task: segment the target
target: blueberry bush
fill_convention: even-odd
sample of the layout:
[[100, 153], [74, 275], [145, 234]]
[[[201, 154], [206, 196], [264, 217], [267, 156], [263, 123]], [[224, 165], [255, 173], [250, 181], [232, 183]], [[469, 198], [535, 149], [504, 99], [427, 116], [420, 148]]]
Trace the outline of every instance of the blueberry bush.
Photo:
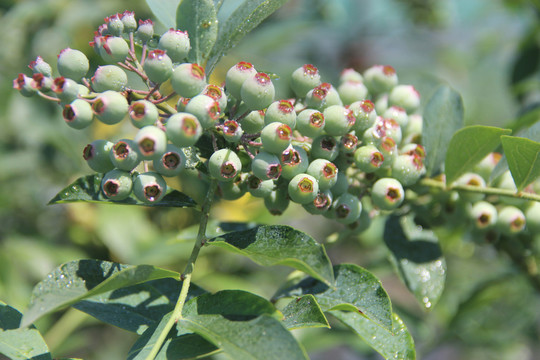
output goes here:
[[[479, 243], [507, 260], [509, 269], [485, 280], [470, 296], [448, 322], [454, 332], [462, 332], [479, 345], [497, 337], [468, 330], [470, 318], [488, 328], [497, 321], [480, 306], [506, 288], [523, 292], [523, 301], [537, 305], [540, 279], [536, 265], [540, 247], [535, 235], [540, 228], [540, 178], [538, 126], [530, 118], [520, 119], [510, 126], [465, 125], [463, 99], [452, 87], [440, 83], [425, 99], [388, 64], [343, 69], [332, 85], [315, 62], [295, 65], [289, 74], [277, 74], [260, 69], [258, 63], [242, 60], [224, 68], [221, 61], [249, 33], [288, 1], [284, 0], [246, 0], [219, 22], [217, 18], [225, 0], [146, 1], [155, 18], [139, 19], [133, 10], [109, 15], [88, 40], [94, 54], [66, 46], [54, 60], [38, 56], [13, 81], [13, 88], [23, 96], [58, 109], [69, 131], [102, 129], [85, 144], [75, 144], [87, 170], [49, 200], [49, 204], [80, 203], [109, 207], [103, 231], [121, 254], [124, 236], [137, 238], [141, 219], [129, 208], [151, 208], [156, 223], [166, 221], [182, 227], [172, 244], [152, 239], [140, 244], [148, 256], [106, 256], [102, 253], [78, 259], [70, 256], [35, 285], [26, 311], [1, 303], [0, 353], [12, 359], [53, 359], [48, 340], [59, 343], [68, 338], [70, 318], [81, 312], [133, 334], [127, 353], [114, 355], [129, 359], [308, 359], [314, 343], [333, 334], [349, 344], [361, 342], [361, 352], [389, 359], [415, 359], [418, 349], [407, 321], [417, 325], [413, 314], [393, 304], [384, 284], [369, 266], [369, 262], [331, 261], [326, 248], [347, 246], [352, 239], [378, 239], [371, 249], [382, 249], [409, 295], [426, 314], [438, 305], [450, 272], [443, 249]], [[264, 273], [280, 268], [270, 296], [261, 296], [259, 291], [217, 280], [208, 289], [196, 281], [200, 261], [208, 273], [219, 273], [227, 251], [256, 265], [251, 272]], [[219, 221], [214, 218], [216, 208], [248, 197], [262, 200], [266, 212], [278, 221]], [[315, 239], [315, 234], [279, 222], [291, 211], [337, 230], [324, 243]], [[524, 311], [509, 329], [516, 331], [533, 326], [539, 315]], [[183, 271], [157, 265], [168, 256], [171, 263], [181, 261]], [[310, 344], [301, 334], [317, 331]], [[84, 225], [73, 237], [84, 237]], [[50, 328], [44, 340], [40, 328]], [[288, 87], [275, 85], [286, 78]], [[502, 313], [511, 305], [500, 303]], [[526, 80], [532, 71], [515, 80]]]

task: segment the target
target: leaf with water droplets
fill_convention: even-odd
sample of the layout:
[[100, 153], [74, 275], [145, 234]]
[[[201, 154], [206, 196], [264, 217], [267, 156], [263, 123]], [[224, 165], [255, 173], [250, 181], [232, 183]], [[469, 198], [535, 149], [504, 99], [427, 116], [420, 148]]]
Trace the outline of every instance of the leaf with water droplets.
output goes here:
[[68, 186], [59, 192], [48, 204], [55, 204], [77, 202], [84, 202], [103, 203], [129, 205], [149, 206], [154, 207], [192, 207], [196, 206], [195, 201], [188, 196], [176, 190], [168, 188], [166, 194], [161, 201], [154, 204], [148, 204], [140, 201], [132, 194], [126, 199], [118, 201], [114, 201], [105, 197], [101, 189], [102, 174], [95, 174], [86, 176], [79, 178]]
[[384, 233], [384, 240], [392, 255], [391, 259], [398, 273], [402, 280], [424, 308], [430, 309], [437, 303], [443, 291], [446, 277], [446, 264], [437, 237], [432, 231], [424, 230], [415, 224], [411, 217], [405, 217], [390, 216], [386, 222]]
[[374, 324], [359, 314], [354, 312], [338, 311], [330, 311], [330, 313], [349, 327], [373, 348], [382, 355], [385, 359], [406, 360], [414, 360], [416, 357], [416, 353], [413, 339], [402, 319], [397, 314], [393, 313], [392, 316], [393, 323], [390, 331]]
[[370, 272], [356, 265], [350, 264], [334, 265], [335, 282], [335, 286], [330, 287], [324, 283], [311, 277], [291, 284], [287, 284], [286, 288], [279, 291], [275, 297], [278, 298], [292, 296], [300, 296], [306, 294], [312, 294], [315, 298], [323, 311], [338, 310], [344, 310], [359, 313], [371, 322], [388, 330], [392, 329], [392, 312], [390, 299], [382, 286], [381, 282]]
[[301, 360], [309, 359], [304, 350], [293, 336], [278, 318], [283, 317], [268, 300], [248, 292], [236, 290], [227, 290], [212, 294], [202, 295], [187, 302], [184, 308], [183, 317], [177, 322], [177, 329], [178, 333], [192, 332], [200, 335], [220, 348], [231, 358], [237, 360], [272, 360], [276, 359]]
[[148, 281], [165, 278], [180, 278], [179, 273], [147, 265], [136, 266], [96, 260], [79, 260], [63, 264], [52, 272], [42, 281], [34, 287], [29, 307], [22, 320], [22, 326], [28, 326], [43, 316], [91, 297], [101, 294]]
[[211, 73], [216, 65], [223, 56], [241, 40], [244, 36], [255, 28], [265, 19], [286, 3], [289, 0], [244, 0], [226, 21], [224, 25], [220, 27], [217, 40], [210, 57], [207, 68], [207, 72]]
[[207, 244], [221, 247], [234, 252], [248, 257], [255, 262], [264, 266], [279, 265], [286, 265], [302, 271], [329, 284], [333, 281], [332, 266], [323, 246], [308, 235], [289, 226], [272, 225], [274, 226], [259, 226], [252, 229], [227, 233], [219, 237], [211, 239]]
[[183, 0], [177, 8], [176, 17], [176, 25], [179, 30], [187, 31], [190, 39], [191, 49], [188, 55], [188, 60], [197, 64], [204, 65], [209, 56], [212, 49], [216, 41], [218, 33], [218, 23], [216, 10], [213, 0]]
[[27, 328], [20, 328], [22, 314], [14, 308], [0, 301], [0, 355], [4, 355], [13, 360], [25, 360], [29, 359], [40, 360], [52, 360], [52, 357], [46, 344], [41, 334], [33, 325]]
[[330, 328], [329, 324], [320, 307], [317, 301], [313, 295], [309, 294], [298, 298], [293, 299], [282, 311], [284, 316], [283, 321], [284, 325], [290, 330], [304, 328], [314, 328], [323, 327]]

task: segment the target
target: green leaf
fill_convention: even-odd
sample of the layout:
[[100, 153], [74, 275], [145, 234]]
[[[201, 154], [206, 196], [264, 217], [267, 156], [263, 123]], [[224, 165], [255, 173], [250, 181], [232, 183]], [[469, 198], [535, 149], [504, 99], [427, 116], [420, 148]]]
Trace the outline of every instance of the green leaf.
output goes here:
[[[155, 359], [158, 360], [162, 359], [164, 360], [173, 358], [178, 360], [183, 359], [194, 359], [204, 357], [216, 353], [219, 349], [214, 345], [199, 335], [191, 333], [179, 333], [177, 328], [173, 328], [167, 337]], [[141, 337], [137, 340], [130, 350], [128, 356], [128, 360], [146, 360], [152, 349], [156, 343], [172, 313], [167, 313], [158, 324], [156, 324], [143, 333]]]
[[265, 19], [286, 3], [289, 0], [245, 0], [231, 15], [226, 21], [224, 25], [220, 27], [218, 36], [215, 47], [212, 51], [208, 66], [208, 73], [211, 73], [214, 67], [225, 54], [232, 48], [239, 43], [244, 36], [255, 28]]
[[506, 159], [513, 178], [518, 191], [520, 191], [535, 180], [540, 176], [540, 161], [539, 157], [540, 149], [540, 143], [525, 138], [508, 136], [503, 136], [501, 139]]
[[188, 56], [188, 60], [203, 65], [208, 58], [217, 38], [218, 30], [218, 22], [213, 0], [183, 0], [178, 7], [176, 14], [176, 22], [177, 28], [182, 30], [187, 31], [190, 39], [191, 49]]
[[282, 322], [276, 319], [279, 314], [270, 302], [251, 293], [235, 290], [229, 290], [211, 294], [202, 295], [186, 303], [184, 310], [184, 315], [177, 325], [180, 332], [187, 331], [197, 333], [209, 341], [217, 345], [233, 359], [240, 360], [308, 359], [305, 352], [292, 335], [284, 326]]
[[370, 272], [356, 265], [350, 264], [334, 265], [335, 281], [335, 287], [330, 287], [322, 282], [312, 278], [307, 278], [280, 291], [275, 297], [294, 296], [300, 296], [306, 294], [310, 294], [314, 295], [323, 311], [336, 310], [345, 310], [360, 313], [372, 322], [388, 330], [392, 329], [392, 312], [390, 299], [382, 286], [381, 282]]
[[245, 256], [263, 266], [280, 265], [286, 265], [302, 271], [328, 284], [332, 284], [333, 280], [332, 266], [323, 246], [308, 235], [289, 226], [274, 225], [276, 226], [259, 226], [248, 230], [232, 232], [210, 240], [208, 244], [219, 246]]
[[413, 360], [416, 358], [416, 354], [413, 339], [406, 326], [396, 313], [392, 314], [393, 322], [391, 331], [377, 326], [359, 314], [354, 312], [334, 311], [330, 311], [330, 313], [350, 328], [386, 359]]
[[446, 155], [445, 165], [446, 181], [448, 185], [454, 182], [460, 176], [471, 169], [497, 147], [500, 143], [500, 137], [503, 135], [509, 135], [511, 130], [487, 126], [475, 125], [462, 128], [454, 133], [450, 141]]
[[101, 186], [102, 174], [83, 176], [59, 192], [54, 198], [50, 200], [49, 205], [54, 204], [76, 202], [84, 202], [103, 203], [129, 205], [134, 205], [158, 207], [193, 207], [196, 205], [195, 201], [186, 195], [176, 190], [168, 189], [166, 194], [160, 202], [153, 204], [144, 203], [138, 200], [133, 194], [125, 200], [117, 201], [110, 200], [104, 196], [101, 190]]
[[463, 105], [461, 97], [456, 91], [445, 85], [441, 85], [434, 93], [428, 102], [424, 110], [424, 117], [422, 138], [423, 144], [426, 150], [426, 167], [428, 176], [438, 172], [445, 159], [451, 136], [463, 126]]
[[19, 328], [22, 317], [22, 314], [14, 308], [0, 301], [0, 355], [4, 355], [13, 360], [52, 360], [52, 357], [44, 340], [38, 330], [33, 326], [26, 328]]
[[176, 28], [176, 16], [175, 18], [176, 10], [182, 0], [145, 0], [152, 12], [155, 16], [167, 29], [172, 28]]
[[429, 309], [437, 303], [443, 291], [446, 278], [446, 263], [441, 251], [438, 240], [435, 234], [428, 230], [424, 230], [416, 225], [411, 217], [404, 217], [390, 216], [386, 222], [384, 233], [384, 240], [392, 254], [392, 260], [401, 278], [423, 307]]
[[292, 300], [282, 311], [284, 316], [283, 321], [284, 325], [290, 330], [304, 328], [314, 328], [323, 327], [330, 328], [328, 322], [314, 296], [309, 294]]
[[96, 295], [144, 282], [164, 278], [179, 278], [179, 273], [147, 265], [133, 266], [98, 260], [79, 260], [63, 264], [48, 275], [46, 279], [37, 284], [34, 288], [28, 311], [24, 314], [22, 326], [27, 326], [46, 314], [50, 313]]
[[[157, 325], [165, 315], [174, 309], [181, 289], [182, 282], [171, 278], [163, 278], [121, 288], [92, 297], [74, 304], [73, 307], [90, 315], [104, 322], [114, 325], [123, 329], [141, 334], [146, 331], [149, 327]], [[191, 282], [187, 299], [188, 300], [207, 292]]]

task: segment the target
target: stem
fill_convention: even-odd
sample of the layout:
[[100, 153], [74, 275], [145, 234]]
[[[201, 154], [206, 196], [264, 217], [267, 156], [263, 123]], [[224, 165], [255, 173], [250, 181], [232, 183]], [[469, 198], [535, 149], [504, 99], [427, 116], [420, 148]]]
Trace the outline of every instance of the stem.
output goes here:
[[188, 292], [195, 263], [202, 247], [206, 241], [206, 230], [209, 218], [210, 209], [212, 204], [217, 186], [217, 180], [211, 180], [207, 194], [201, 209], [201, 215], [198, 235], [191, 254], [184, 271], [181, 276], [182, 285], [178, 300], [170, 318], [158, 338], [146, 360], [154, 360], [172, 328], [182, 317], [182, 311], [188, 295]]
[[467, 185], [456, 185], [447, 187], [444, 182], [432, 179], [427, 178], [419, 181], [420, 185], [436, 188], [443, 190], [456, 190], [480, 193], [488, 195], [495, 195], [515, 198], [536, 201], [540, 201], [540, 195], [531, 193], [523, 192], [517, 192], [513, 190], [490, 187], [486, 187]]

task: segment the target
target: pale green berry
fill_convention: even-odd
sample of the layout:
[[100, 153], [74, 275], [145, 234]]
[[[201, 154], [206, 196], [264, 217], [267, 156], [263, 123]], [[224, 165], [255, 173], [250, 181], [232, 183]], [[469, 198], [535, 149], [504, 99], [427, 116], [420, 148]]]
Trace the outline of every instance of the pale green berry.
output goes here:
[[156, 123], [159, 117], [159, 113], [157, 107], [152, 102], [143, 99], [132, 102], [129, 108], [129, 114], [132, 124], [139, 129], [145, 126], [152, 125]]
[[125, 10], [121, 16], [121, 20], [124, 26], [124, 32], [130, 33], [134, 32], [137, 28], [137, 23], [135, 17], [134, 12]]
[[243, 133], [243, 129], [242, 128], [237, 121], [233, 120], [226, 120], [223, 125], [223, 136], [226, 141], [233, 143], [238, 143], [242, 137]]
[[280, 157], [281, 167], [282, 169], [281, 176], [286, 179], [291, 179], [298, 174], [305, 173], [309, 165], [309, 161], [308, 156], [306, 152], [302, 147], [298, 146], [290, 146], [281, 153]]
[[314, 159], [309, 165], [307, 169], [306, 173], [312, 176], [317, 180], [319, 185], [319, 189], [324, 191], [330, 189], [336, 183], [338, 174], [338, 169], [336, 165], [329, 161], [325, 159]]
[[498, 213], [497, 224], [497, 229], [502, 233], [506, 235], [514, 235], [521, 232], [525, 229], [526, 221], [525, 215], [523, 213], [520, 209], [514, 206], [504, 206]]
[[254, 75], [247, 78], [243, 83], [240, 90], [240, 97], [248, 109], [253, 110], [260, 110], [266, 108], [274, 101], [275, 89], [269, 75], [265, 73], [259, 72]]
[[336, 216], [335, 219], [339, 222], [345, 224], [351, 224], [358, 220], [362, 211], [362, 205], [360, 201], [357, 197], [349, 193], [345, 193], [335, 199], [332, 208]]
[[375, 206], [382, 210], [393, 210], [399, 207], [403, 202], [405, 193], [403, 188], [401, 184], [398, 180], [391, 178], [381, 178], [374, 183], [372, 188], [371, 197], [374, 206]]
[[356, 120], [352, 111], [351, 110], [340, 105], [333, 105], [325, 108], [323, 112], [324, 117], [325, 121], [325, 125], [324, 129], [327, 134], [333, 136], [340, 136], [345, 134], [350, 131], [354, 124]]
[[296, 124], [296, 128], [301, 134], [305, 136], [314, 138], [323, 134], [325, 125], [325, 119], [323, 113], [317, 110], [313, 109], [306, 109], [297, 114]]
[[[53, 84], [54, 86], [54, 81], [52, 78], [44, 76], [44, 75], [40, 73], [36, 73], [32, 75], [32, 79], [30, 83], [31, 87], [42, 92], [46, 93], [52, 90]], [[87, 89], [84, 85], [82, 85], [78, 84], [80, 89], [80, 87], [83, 87]], [[79, 93], [80, 95], [80, 90]]]
[[113, 145], [109, 154], [110, 155], [110, 159], [114, 166], [118, 169], [126, 171], [131, 171], [140, 163], [141, 159], [140, 155], [138, 151], [137, 144], [133, 140], [127, 139], [123, 139], [118, 141]]
[[490, 179], [491, 174], [495, 168], [495, 167], [500, 160], [503, 154], [496, 152], [491, 152], [483, 159], [479, 163], [474, 166], [473, 171], [474, 172], [481, 175], [487, 183]]
[[497, 222], [498, 212], [494, 205], [488, 202], [484, 201], [478, 201], [472, 205], [469, 211], [469, 215], [474, 224], [475, 228], [482, 230], [493, 227]]
[[524, 212], [528, 231], [533, 234], [537, 234], [540, 230], [540, 202], [534, 201], [529, 204], [529, 205]]
[[180, 147], [186, 147], [194, 145], [202, 135], [202, 128], [197, 118], [193, 114], [179, 112], [170, 116], [165, 126], [167, 136], [171, 141], [174, 144]]
[[153, 21], [148, 19], [147, 20], [143, 20], [139, 19], [138, 27], [135, 33], [135, 38], [144, 44], [148, 42], [153, 37], [154, 33], [154, 26]]
[[[477, 187], [482, 188], [486, 187], [486, 183], [484, 179], [479, 175], [471, 172], [467, 172], [459, 177], [458, 179], [454, 181], [453, 185], [461, 185]], [[460, 191], [459, 194], [462, 199], [469, 202], [476, 202], [482, 200], [485, 196], [484, 194], [476, 192], [466, 191]]]
[[95, 48], [106, 63], [111, 63], [109, 64], [126, 61], [125, 60], [129, 53], [129, 47], [127, 43], [123, 38], [116, 36], [102, 36], [100, 37], [96, 37], [94, 41], [95, 43]]
[[264, 202], [265, 206], [272, 215], [278, 216], [283, 214], [288, 207], [290, 202], [289, 198], [288, 198], [286, 189], [280, 189], [273, 190], [269, 195], [264, 198]]
[[187, 56], [190, 50], [190, 42], [189, 37], [187, 31], [176, 30], [174, 29], [170, 29], [162, 35], [159, 40], [158, 48], [166, 51], [171, 60], [176, 63], [184, 60]]
[[262, 180], [271, 180], [278, 179], [280, 176], [282, 171], [282, 167], [279, 159], [276, 155], [263, 151], [261, 151], [253, 158], [251, 166], [253, 174]]
[[161, 157], [166, 150], [167, 142], [167, 138], [165, 132], [157, 126], [148, 125], [140, 129], [135, 136], [134, 141], [137, 143], [139, 152], [143, 160], [153, 160]]
[[342, 136], [340, 140], [340, 150], [345, 154], [352, 154], [357, 149], [358, 143], [358, 138], [355, 134], [347, 133]]
[[242, 168], [242, 164], [240, 159], [234, 151], [230, 149], [220, 149], [212, 154], [208, 161], [208, 168], [210, 176], [217, 180], [224, 181], [233, 181], [236, 176], [241, 172]]
[[239, 62], [228, 70], [225, 81], [226, 87], [227, 92], [239, 101], [241, 98], [241, 88], [245, 80], [255, 75], [257, 72], [251, 63], [247, 62]]
[[183, 151], [178, 147], [172, 144], [167, 144], [166, 150], [160, 157], [153, 160], [153, 166], [156, 171], [163, 176], [170, 177], [176, 176], [180, 174], [185, 168], [186, 161], [186, 157]]
[[324, 191], [320, 191], [312, 202], [303, 205], [304, 209], [311, 214], [315, 215], [319, 215], [324, 214], [331, 208], [333, 199], [333, 193], [329, 190]]
[[392, 171], [391, 176], [396, 179], [400, 181], [403, 186], [409, 186], [417, 183], [421, 176], [425, 174], [426, 170], [422, 160], [419, 156], [415, 155], [410, 155], [404, 154], [396, 157], [393, 162], [391, 167]]
[[113, 169], [114, 167], [113, 163], [111, 162], [109, 154], [114, 144], [112, 142], [104, 140], [96, 140], [86, 146], [83, 151], [83, 157], [86, 161], [89, 167], [93, 170], [100, 173], [105, 173]]
[[171, 79], [171, 84], [175, 92], [182, 97], [191, 98], [201, 93], [207, 84], [206, 81], [206, 77], [204, 69], [200, 65], [193, 63], [182, 63], [174, 68]]
[[398, 83], [398, 78], [395, 70], [392, 66], [386, 65], [374, 65], [366, 70], [363, 75], [364, 79], [364, 83], [368, 89], [370, 93], [376, 95], [381, 93], [388, 92]]
[[67, 124], [71, 127], [77, 129], [82, 129], [88, 127], [92, 122], [94, 116], [91, 104], [83, 99], [76, 99], [69, 104], [64, 106], [63, 113], [63, 117]]
[[352, 128], [357, 134], [362, 134], [366, 130], [375, 124], [377, 117], [377, 113], [375, 109], [375, 105], [369, 100], [363, 100], [361, 101], [356, 101], [349, 105], [349, 108], [353, 113], [356, 119], [355, 123]]
[[343, 171], [338, 171], [337, 179], [335, 184], [331, 187], [331, 191], [334, 196], [339, 196], [347, 192], [349, 188], [349, 178], [345, 172]]
[[106, 173], [102, 179], [101, 188], [106, 197], [112, 200], [120, 201], [128, 198], [132, 191], [133, 182], [131, 174], [127, 171], [118, 170], [117, 168]]
[[339, 79], [340, 83], [343, 83], [348, 81], [357, 82], [363, 82], [363, 78], [361, 74], [355, 70], [351, 68], [347, 68], [342, 71]]
[[388, 119], [393, 119], [402, 129], [407, 127], [408, 121], [408, 117], [407, 113], [404, 108], [399, 107], [395, 105], [392, 106], [391, 106], [383, 113], [382, 117]]
[[240, 119], [240, 123], [245, 132], [249, 134], [254, 134], [260, 132], [263, 128], [265, 124], [264, 120], [265, 112], [264, 110], [254, 110], [249, 112], [246, 116]]
[[250, 175], [247, 179], [246, 183], [247, 189], [252, 196], [260, 198], [264, 198], [270, 195], [275, 186], [274, 181], [272, 180], [262, 180], [254, 175]]
[[366, 99], [367, 95], [368, 95], [368, 91], [366, 87], [362, 82], [352, 81], [345, 81], [338, 86], [337, 90], [343, 103], [347, 105], [354, 103], [352, 102], [360, 101]]
[[185, 111], [194, 115], [199, 121], [203, 129], [207, 130], [214, 127], [218, 122], [221, 115], [221, 110], [219, 106], [219, 103], [212, 98], [208, 96], [200, 94], [194, 97], [190, 100], [186, 106]]
[[61, 101], [61, 103], [65, 104], [70, 103], [78, 98], [79, 92], [79, 85], [75, 81], [71, 79], [66, 78], [62, 77], [55, 78], [53, 82], [52, 89], [56, 95]]
[[402, 108], [409, 113], [413, 112], [419, 108], [420, 104], [420, 95], [416, 89], [411, 85], [397, 85], [390, 91], [388, 99], [389, 105], [394, 105]]
[[275, 154], [280, 154], [290, 145], [292, 136], [292, 130], [288, 125], [276, 122], [274, 122], [267, 125], [262, 129], [261, 134], [261, 140], [264, 151], [266, 151]]
[[129, 107], [126, 98], [121, 94], [115, 91], [106, 91], [98, 95], [91, 106], [97, 118], [104, 123], [110, 125], [118, 123], [127, 115]]
[[312, 175], [302, 173], [297, 175], [291, 179], [288, 185], [288, 192], [290, 199], [294, 202], [301, 204], [306, 204], [312, 202], [316, 197], [319, 191], [319, 186], [317, 181]]
[[241, 175], [237, 175], [232, 181], [220, 181], [218, 184], [219, 193], [223, 199], [231, 201], [236, 200], [242, 197], [247, 192], [247, 188], [245, 183]]
[[321, 80], [320, 75], [318, 69], [314, 65], [310, 64], [306, 64], [293, 71], [291, 78], [291, 88], [298, 98], [302, 98], [306, 97], [306, 94], [315, 87], [321, 84]]
[[29, 67], [33, 72], [34, 74], [38, 74], [38, 73], [42, 74], [46, 77], [51, 77], [52, 75], [52, 69], [50, 65], [46, 62], [45, 62], [41, 56], [37, 56], [36, 60], [30, 62]]
[[62, 77], [73, 79], [77, 81], [84, 77], [87, 73], [89, 69], [89, 63], [88, 59], [85, 54], [78, 50], [67, 48], [62, 50], [58, 56], [57, 61], [57, 67], [60, 74]]
[[112, 35], [116, 36], [120, 36], [123, 34], [124, 30], [124, 24], [121, 19], [122, 15], [120, 14], [115, 14], [105, 18], [105, 20], [107, 27], [108, 32]]
[[29, 77], [24, 74], [20, 73], [13, 81], [13, 88], [19, 91], [22, 95], [26, 97], [30, 97], [36, 94], [37, 90], [31, 84], [32, 78]]
[[117, 91], [121, 91], [125, 89], [128, 83], [128, 79], [126, 74], [124, 70], [118, 66], [114, 65], [106, 65], [104, 66], [99, 66], [91, 80], [92, 80], [92, 88], [97, 92], [103, 92], [109, 90]]
[[405, 129], [403, 129], [403, 142], [408, 143], [421, 143], [422, 134], [423, 126], [423, 117], [418, 114], [412, 114], [408, 116], [408, 123]]
[[167, 189], [167, 185], [165, 181], [161, 175], [155, 172], [145, 172], [137, 175], [133, 182], [133, 192], [136, 197], [141, 201], [148, 204], [153, 204], [158, 202], [163, 199], [166, 194]]
[[332, 161], [336, 159], [339, 153], [339, 144], [335, 137], [328, 135], [321, 135], [323, 136], [316, 137], [313, 141], [310, 153], [310, 158], [315, 159], [319, 158], [326, 159]]
[[146, 74], [150, 80], [154, 83], [162, 83], [168, 80], [172, 75], [173, 71], [172, 64], [172, 60], [164, 50], [157, 49], [150, 52], [149, 53], [144, 63], [143, 67]]
[[277, 122], [282, 123], [288, 125], [292, 129], [294, 129], [296, 125], [296, 113], [293, 105], [290, 101], [286, 100], [278, 100], [269, 105], [267, 109], [265, 115], [264, 121], [266, 125], [267, 125], [273, 122]]
[[228, 99], [226, 95], [224, 90], [220, 87], [215, 85], [209, 84], [205, 86], [205, 87], [201, 93], [202, 94], [210, 97], [217, 101], [221, 110], [224, 111], [227, 107]]
[[332, 85], [328, 83], [323, 83], [309, 91], [306, 96], [306, 106], [310, 108], [318, 109], [322, 110], [328, 106], [337, 105], [343, 105], [343, 104], [336, 89]]

